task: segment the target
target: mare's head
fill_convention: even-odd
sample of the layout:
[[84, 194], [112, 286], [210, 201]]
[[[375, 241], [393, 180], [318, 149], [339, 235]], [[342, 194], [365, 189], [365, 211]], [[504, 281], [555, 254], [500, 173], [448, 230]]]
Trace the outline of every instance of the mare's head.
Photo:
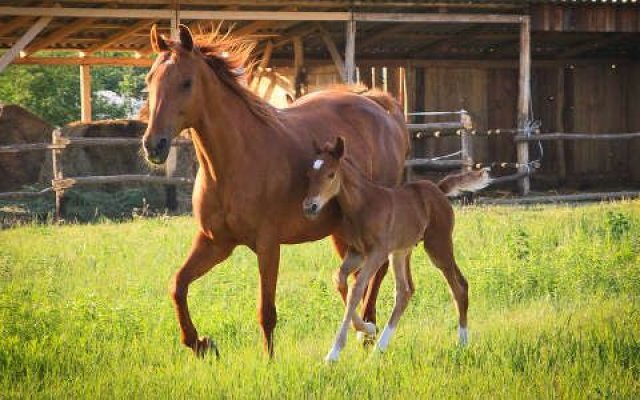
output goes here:
[[328, 142], [321, 148], [316, 149], [317, 155], [310, 168], [308, 173], [309, 183], [309, 188], [306, 196], [303, 202], [303, 211], [306, 217], [312, 219], [318, 216], [324, 206], [340, 192], [342, 177], [342, 171], [341, 166], [344, 158], [345, 150], [345, 140], [341, 137], [337, 137], [334, 143]]
[[216, 32], [201, 40], [195, 40], [188, 28], [181, 24], [179, 28], [179, 40], [171, 40], [158, 35], [155, 25], [151, 29], [150, 39], [153, 50], [159, 53], [146, 78], [148, 94], [148, 126], [143, 138], [143, 146], [147, 160], [155, 164], [162, 164], [168, 156], [172, 139], [179, 135], [182, 130], [195, 127], [201, 119], [202, 113], [206, 105], [209, 110], [222, 104], [222, 87], [229, 87], [233, 90], [240, 91], [240, 81], [244, 79], [244, 71], [242, 67], [251, 50], [247, 43]]

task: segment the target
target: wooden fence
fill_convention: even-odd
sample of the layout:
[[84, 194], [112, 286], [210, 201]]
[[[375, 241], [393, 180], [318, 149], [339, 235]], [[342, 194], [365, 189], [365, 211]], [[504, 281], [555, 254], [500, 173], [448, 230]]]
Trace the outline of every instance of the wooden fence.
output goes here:
[[[514, 145], [521, 143], [555, 140], [594, 140], [607, 141], [640, 138], [640, 133], [600, 134], [570, 133], [533, 133], [524, 134], [521, 129], [495, 129], [480, 131], [473, 129], [473, 124], [468, 112], [462, 110], [454, 112], [426, 112], [413, 114], [424, 117], [443, 116], [454, 116], [458, 119], [445, 122], [413, 123], [408, 124], [409, 133], [416, 137], [433, 137], [460, 136], [460, 151], [447, 155], [431, 158], [416, 158], [406, 160], [405, 165], [408, 180], [413, 179], [413, 167], [419, 167], [436, 171], [460, 169], [465, 170], [474, 168], [491, 167], [514, 168], [519, 172], [494, 179], [493, 183], [502, 183], [520, 180], [531, 175], [540, 164], [537, 160], [526, 164], [505, 162], [495, 162], [488, 164], [473, 162], [473, 137], [483, 135], [513, 134]], [[0, 146], [0, 154], [12, 154], [33, 151], [51, 151], [53, 172], [52, 186], [39, 191], [21, 191], [0, 193], [0, 199], [27, 198], [42, 196], [55, 191], [55, 219], [63, 219], [65, 212], [65, 191], [77, 186], [121, 183], [140, 183], [163, 184], [175, 194], [175, 185], [193, 184], [193, 180], [185, 177], [138, 175], [124, 175], [73, 177], [65, 176], [62, 162], [65, 150], [70, 147], [109, 146], [140, 146], [140, 138], [98, 138], [62, 137], [60, 129], [53, 130], [51, 143], [20, 144]], [[640, 190], [620, 192], [594, 193], [576, 195], [527, 197], [511, 200], [488, 200], [482, 202], [495, 204], [560, 202], [640, 197]], [[192, 146], [191, 139], [174, 139], [172, 146]], [[460, 158], [449, 159], [455, 156]]]
[[[21, 198], [26, 198], [42, 196], [55, 191], [55, 219], [62, 219], [65, 214], [65, 191], [75, 186], [94, 185], [120, 183], [143, 183], [164, 184], [170, 189], [178, 185], [194, 183], [192, 179], [184, 177], [141, 175], [86, 176], [82, 177], [70, 177], [64, 175], [63, 166], [63, 157], [65, 149], [72, 147], [80, 147], [101, 146], [105, 147], [120, 146], [141, 146], [140, 138], [97, 138], [63, 137], [60, 130], [53, 130], [51, 143], [18, 144], [14, 145], [0, 146], [0, 154], [12, 154], [31, 151], [51, 150], [52, 154], [52, 161], [53, 177], [51, 187], [35, 192], [28, 191], [8, 192], [0, 193], [0, 199]], [[175, 139], [171, 146], [192, 146], [191, 141], [187, 139]], [[169, 191], [175, 194], [175, 189]]]

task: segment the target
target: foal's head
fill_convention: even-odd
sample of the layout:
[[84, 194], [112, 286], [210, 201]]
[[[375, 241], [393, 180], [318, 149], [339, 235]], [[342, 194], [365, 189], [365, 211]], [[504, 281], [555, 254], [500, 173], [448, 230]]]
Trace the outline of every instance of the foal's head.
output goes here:
[[322, 148], [317, 148], [317, 156], [312, 165], [308, 173], [309, 181], [309, 188], [306, 196], [303, 202], [303, 211], [306, 216], [311, 219], [316, 218], [326, 204], [339, 193], [342, 179], [342, 172], [341, 165], [343, 161], [345, 152], [345, 142], [343, 137], [337, 137], [334, 143], [327, 142]]

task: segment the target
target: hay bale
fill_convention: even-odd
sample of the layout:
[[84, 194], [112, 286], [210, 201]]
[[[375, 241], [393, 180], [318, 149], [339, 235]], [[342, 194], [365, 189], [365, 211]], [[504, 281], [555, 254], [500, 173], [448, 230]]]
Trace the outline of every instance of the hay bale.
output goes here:
[[[50, 143], [53, 126], [20, 106], [14, 105], [0, 105], [0, 145], [6, 145], [30, 143]], [[0, 155], [0, 191], [9, 191], [16, 190], [26, 185], [37, 183], [42, 165], [46, 157], [47, 151], [32, 151], [20, 153]]]
[[[105, 146], [71, 147], [65, 149], [62, 159], [64, 176], [73, 177], [103, 175], [146, 174], [150, 172], [150, 168], [141, 156], [139, 146], [121, 146], [109, 147]], [[132, 120], [107, 120], [87, 123], [75, 122], [61, 128], [62, 137], [84, 137], [99, 138], [118, 137], [141, 138], [146, 128], [146, 124], [140, 121]], [[40, 176], [43, 181], [50, 181], [52, 177], [51, 155], [49, 154], [42, 168]]]

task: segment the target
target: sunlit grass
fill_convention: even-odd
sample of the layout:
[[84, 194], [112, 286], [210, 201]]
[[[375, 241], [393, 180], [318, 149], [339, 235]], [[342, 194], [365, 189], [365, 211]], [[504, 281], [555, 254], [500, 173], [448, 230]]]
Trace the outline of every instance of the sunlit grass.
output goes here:
[[[212, 336], [220, 347], [222, 359], [197, 360], [179, 344], [177, 325], [167, 290], [168, 279], [185, 258], [195, 226], [189, 217], [136, 220], [132, 222], [66, 226], [32, 225], [0, 232], [0, 398], [37, 397], [76, 398], [181, 398], [185, 397], [278, 398], [425, 398], [524, 398], [575, 397], [638, 398], [640, 387], [640, 201], [579, 207], [511, 208], [457, 208], [456, 257], [471, 287], [470, 346], [462, 350], [456, 344], [456, 316], [445, 282], [418, 246], [413, 257], [413, 274], [418, 288], [387, 354], [373, 357], [358, 345], [352, 333], [338, 365], [326, 366], [322, 362], [342, 315], [342, 305], [331, 284], [331, 275], [338, 262], [328, 241], [283, 248], [278, 293], [279, 322], [276, 331], [276, 359], [271, 363], [265, 358], [255, 312], [258, 276], [255, 256], [246, 248], [237, 248], [232, 257], [192, 286], [189, 297], [192, 314], [200, 333]], [[393, 279], [385, 279], [379, 303], [380, 324], [388, 317], [393, 301]]]

